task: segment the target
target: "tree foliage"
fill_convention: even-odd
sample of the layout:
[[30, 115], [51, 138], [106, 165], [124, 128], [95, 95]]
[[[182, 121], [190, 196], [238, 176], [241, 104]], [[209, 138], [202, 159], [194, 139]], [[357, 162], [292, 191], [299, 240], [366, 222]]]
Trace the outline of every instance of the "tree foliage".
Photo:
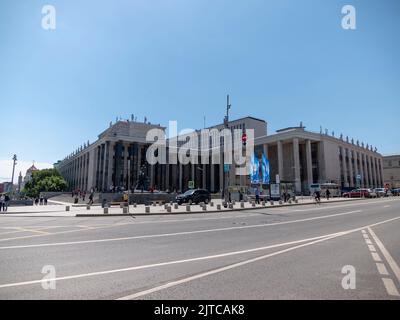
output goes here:
[[28, 182], [26, 184], [23, 191], [27, 197], [38, 197], [41, 192], [59, 192], [66, 191], [68, 186], [67, 182], [65, 181], [56, 169], [45, 169], [41, 170], [33, 171], [31, 180]]

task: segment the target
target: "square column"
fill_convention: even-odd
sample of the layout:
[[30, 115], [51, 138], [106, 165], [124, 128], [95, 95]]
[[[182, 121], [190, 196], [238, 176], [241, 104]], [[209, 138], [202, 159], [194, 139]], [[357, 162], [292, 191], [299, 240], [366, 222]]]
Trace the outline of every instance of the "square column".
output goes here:
[[299, 142], [298, 138], [294, 138], [293, 141], [293, 145], [294, 165], [295, 185], [295, 190], [297, 193], [301, 193], [301, 187], [300, 168], [299, 149]]
[[307, 175], [307, 181], [309, 186], [313, 183], [312, 164], [312, 157], [311, 146], [311, 142], [312, 141], [308, 140], [306, 142], [306, 157]]
[[278, 173], [281, 181], [283, 178], [283, 153], [282, 142], [280, 139], [278, 142], [277, 140], [277, 144], [278, 168]]

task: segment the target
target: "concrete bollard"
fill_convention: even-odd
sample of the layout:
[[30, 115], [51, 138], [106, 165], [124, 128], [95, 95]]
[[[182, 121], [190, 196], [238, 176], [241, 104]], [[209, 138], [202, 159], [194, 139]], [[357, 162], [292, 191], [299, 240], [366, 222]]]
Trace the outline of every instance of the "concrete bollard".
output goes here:
[[254, 201], [251, 203], [252, 207], [255, 207], [256, 205]]
[[280, 199], [279, 204], [282, 205], [283, 201], [282, 203], [282, 199], [281, 201]]
[[145, 213], [150, 213], [150, 206], [145, 206]]
[[86, 207], [87, 210], [90, 210], [91, 208], [90, 204], [89, 206], [88, 204]]
[[234, 205], [233, 207], [233, 203], [230, 203], [229, 205], [229, 209], [233, 209]]
[[167, 209], [169, 207], [168, 204], [164, 204], [164, 209]]
[[289, 198], [288, 203], [291, 204], [292, 202], [291, 198], [290, 200]]
[[186, 205], [186, 212], [190, 212], [191, 210], [191, 206], [190, 205]]
[[135, 209], [137, 207], [137, 203], [134, 203], [133, 206]]
[[274, 206], [272, 205], [274, 205], [274, 201], [271, 200], [270, 203], [270, 205]]
[[124, 204], [122, 203], [120, 203], [120, 208], [123, 208]]
[[242, 201], [240, 204], [240, 208], [245, 208], [245, 203]]
[[266, 202], [265, 201], [261, 201], [263, 202], [261, 203], [264, 208], [266, 206]]
[[70, 206], [66, 206], [65, 209], [65, 211], [70, 211]]
[[129, 207], [123, 207], [123, 214], [128, 214], [129, 212]]
[[203, 211], [207, 211], [207, 206], [205, 205], [203, 205], [202, 209]]
[[106, 206], [103, 210], [104, 215], [105, 214], [108, 214], [109, 212], [109, 210]]
[[178, 209], [179, 207], [179, 206], [176, 202], [174, 205], [174, 209]]
[[172, 208], [169, 206], [167, 208], [167, 212], [170, 213], [171, 213]]
[[214, 202], [210, 202], [210, 206], [213, 207], [214, 207]]
[[221, 205], [219, 203], [217, 206], [217, 210], [221, 210]]
[[298, 199], [295, 199], [295, 203], [298, 204]]

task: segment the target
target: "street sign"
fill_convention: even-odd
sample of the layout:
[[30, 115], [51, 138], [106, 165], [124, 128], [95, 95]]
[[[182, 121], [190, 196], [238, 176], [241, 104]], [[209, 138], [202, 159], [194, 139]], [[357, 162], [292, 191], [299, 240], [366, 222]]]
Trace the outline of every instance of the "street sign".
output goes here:
[[278, 173], [276, 176], [276, 183], [279, 184], [280, 182], [280, 177]]
[[190, 189], [194, 189], [194, 181], [188, 181], [188, 188]]
[[357, 180], [361, 180], [361, 175], [359, 174], [357, 174], [356, 177]]

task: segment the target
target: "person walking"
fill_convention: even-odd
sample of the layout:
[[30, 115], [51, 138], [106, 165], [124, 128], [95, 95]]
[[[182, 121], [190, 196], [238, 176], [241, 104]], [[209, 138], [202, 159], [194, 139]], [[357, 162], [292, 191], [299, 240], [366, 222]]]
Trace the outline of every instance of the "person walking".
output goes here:
[[3, 211], [6, 212], [8, 209], [9, 204], [10, 200], [10, 197], [6, 194], [4, 197]]
[[93, 193], [94, 192], [90, 193], [89, 198], [89, 200], [88, 205], [92, 205], [93, 203]]
[[315, 198], [316, 204], [320, 204], [321, 201], [320, 196], [320, 191], [316, 191], [315, 194]]
[[330, 191], [328, 188], [326, 191], [326, 197], [328, 201], [330, 198]]
[[2, 211], [4, 202], [5, 202], [5, 198], [4, 194], [1, 194], [0, 197], [0, 211]]
[[255, 200], [257, 204], [260, 204], [260, 192], [258, 187], [256, 187], [255, 192]]

